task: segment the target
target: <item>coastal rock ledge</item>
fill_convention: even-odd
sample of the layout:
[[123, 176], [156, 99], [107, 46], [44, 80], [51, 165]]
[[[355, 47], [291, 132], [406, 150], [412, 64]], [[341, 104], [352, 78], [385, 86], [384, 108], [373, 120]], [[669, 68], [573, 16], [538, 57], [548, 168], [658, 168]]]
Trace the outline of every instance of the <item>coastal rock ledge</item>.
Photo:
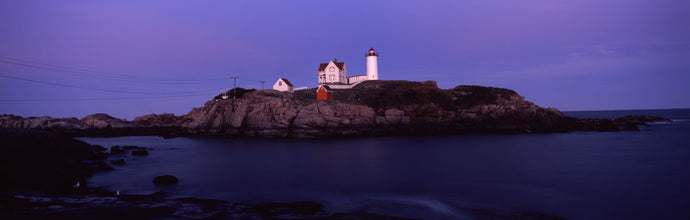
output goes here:
[[349, 90], [335, 90], [335, 100], [316, 101], [315, 89], [297, 91], [293, 93], [279, 92], [274, 90], [248, 91], [236, 99], [214, 99], [206, 102], [204, 106], [192, 109], [188, 114], [180, 116], [169, 114], [151, 114], [138, 117], [130, 122], [102, 114], [94, 114], [81, 118], [22, 117], [11, 115], [0, 115], [0, 128], [28, 128], [48, 130], [79, 136], [159, 135], [164, 136], [192, 135], [233, 136], [247, 136], [277, 138], [309, 138], [363, 136], [453, 134], [472, 133], [507, 133], [562, 132], [581, 130], [605, 131], [634, 130], [648, 122], [668, 119], [651, 116], [629, 116], [613, 120], [605, 119], [579, 119], [565, 116], [557, 109], [540, 107], [509, 89], [475, 86], [460, 86], [446, 90], [438, 88], [435, 82], [385, 81], [366, 81]]

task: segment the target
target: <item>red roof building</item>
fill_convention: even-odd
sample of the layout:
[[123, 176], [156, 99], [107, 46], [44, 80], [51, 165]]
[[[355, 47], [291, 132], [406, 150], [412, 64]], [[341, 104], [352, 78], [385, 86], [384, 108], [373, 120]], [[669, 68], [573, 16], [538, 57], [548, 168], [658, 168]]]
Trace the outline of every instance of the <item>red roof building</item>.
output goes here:
[[328, 86], [320, 85], [317, 90], [316, 92], [317, 94], [317, 100], [333, 100], [334, 93]]

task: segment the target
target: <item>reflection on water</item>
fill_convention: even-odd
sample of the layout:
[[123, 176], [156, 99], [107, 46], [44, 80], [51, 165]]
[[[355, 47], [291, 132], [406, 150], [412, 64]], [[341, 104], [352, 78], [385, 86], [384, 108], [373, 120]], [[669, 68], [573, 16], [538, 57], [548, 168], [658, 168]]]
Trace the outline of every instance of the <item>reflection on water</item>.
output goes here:
[[[280, 140], [185, 138], [164, 139], [156, 137], [81, 138], [89, 143], [107, 146], [118, 145], [137, 145], [151, 148], [149, 157], [123, 156], [128, 162], [123, 166], [116, 166], [116, 171], [95, 174], [89, 181], [94, 186], [104, 186], [130, 194], [166, 191], [177, 197], [211, 198], [245, 202], [309, 200], [320, 202], [332, 211], [349, 211], [356, 210], [415, 217], [463, 218], [465, 211], [477, 208], [496, 210], [541, 212], [571, 218], [677, 218], [690, 216], [687, 206], [690, 202], [690, 139], [685, 137], [690, 129], [689, 123], [658, 124], [638, 132], [581, 132], [558, 134], [447, 136], [431, 137], [396, 137], [331, 140]], [[154, 176], [172, 173], [180, 179], [179, 185], [167, 187], [155, 187], [151, 182]]]

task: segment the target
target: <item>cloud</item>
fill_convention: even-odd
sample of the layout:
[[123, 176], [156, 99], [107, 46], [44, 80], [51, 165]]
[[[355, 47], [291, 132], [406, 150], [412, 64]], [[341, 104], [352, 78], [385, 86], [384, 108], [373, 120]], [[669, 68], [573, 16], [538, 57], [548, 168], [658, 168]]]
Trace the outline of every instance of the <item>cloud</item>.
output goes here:
[[611, 50], [602, 50], [598, 52], [599, 56], [595, 56], [591, 54], [579, 52], [571, 52], [568, 59], [561, 63], [549, 64], [514, 70], [498, 72], [494, 77], [546, 77], [599, 74], [617, 74], [633, 70], [648, 69], [655, 69], [667, 67], [681, 67], [690, 68], [690, 53], [681, 53], [650, 56], [628, 56], [626, 57], [612, 56], [615, 52]]
[[607, 49], [599, 49], [598, 53], [599, 52], [602, 55], [611, 55], [615, 53], [615, 51]]

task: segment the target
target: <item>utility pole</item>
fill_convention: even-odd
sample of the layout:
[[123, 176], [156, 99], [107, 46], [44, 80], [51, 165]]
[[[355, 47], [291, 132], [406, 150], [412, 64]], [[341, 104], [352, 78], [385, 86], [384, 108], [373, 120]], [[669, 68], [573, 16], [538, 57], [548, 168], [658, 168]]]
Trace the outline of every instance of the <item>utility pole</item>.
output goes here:
[[230, 77], [234, 80], [233, 97], [233, 99], [236, 99], [236, 91], [237, 87], [236, 84], [236, 80], [240, 77], [232, 76], [234, 77]]
[[262, 86], [262, 90], [264, 90], [264, 85], [265, 81], [260, 81]]

